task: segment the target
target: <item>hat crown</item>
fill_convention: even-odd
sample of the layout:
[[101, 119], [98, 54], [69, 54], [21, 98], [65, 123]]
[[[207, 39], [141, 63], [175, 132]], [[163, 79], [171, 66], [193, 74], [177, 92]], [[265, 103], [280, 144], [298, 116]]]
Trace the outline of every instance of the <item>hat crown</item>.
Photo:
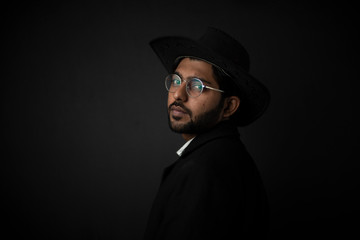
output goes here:
[[231, 61], [236, 65], [242, 68], [244, 71], [249, 72], [249, 68], [250, 64], [249, 55], [245, 48], [236, 40], [232, 37], [224, 32], [218, 29], [212, 28], [209, 27], [206, 32], [199, 40], [202, 44], [210, 49], [219, 55]]

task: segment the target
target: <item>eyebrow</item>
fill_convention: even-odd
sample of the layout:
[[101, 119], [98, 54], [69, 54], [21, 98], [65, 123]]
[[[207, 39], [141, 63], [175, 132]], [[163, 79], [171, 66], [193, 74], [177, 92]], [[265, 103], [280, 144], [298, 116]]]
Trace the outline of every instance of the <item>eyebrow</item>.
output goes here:
[[[196, 76], [189, 76], [188, 79], [195, 78], [199, 79], [203, 82], [209, 85], [212, 85], [212, 83], [204, 79], [200, 78]], [[182, 80], [183, 78], [183, 77], [180, 72], [175, 71], [174, 73], [178, 75], [178, 77], [179, 75]]]

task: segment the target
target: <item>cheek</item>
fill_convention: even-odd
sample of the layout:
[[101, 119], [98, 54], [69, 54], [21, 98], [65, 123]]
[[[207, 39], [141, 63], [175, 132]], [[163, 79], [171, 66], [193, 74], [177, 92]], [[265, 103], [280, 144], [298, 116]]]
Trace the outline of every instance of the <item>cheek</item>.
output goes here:
[[206, 101], [199, 101], [192, 103], [190, 106], [190, 107], [195, 115], [196, 115], [209, 111], [212, 107], [210, 102]]
[[212, 110], [216, 107], [217, 107], [220, 101], [220, 98], [216, 97], [212, 98], [207, 98], [201, 101], [200, 101], [193, 105], [194, 109], [199, 113], [202, 113], [207, 112]]

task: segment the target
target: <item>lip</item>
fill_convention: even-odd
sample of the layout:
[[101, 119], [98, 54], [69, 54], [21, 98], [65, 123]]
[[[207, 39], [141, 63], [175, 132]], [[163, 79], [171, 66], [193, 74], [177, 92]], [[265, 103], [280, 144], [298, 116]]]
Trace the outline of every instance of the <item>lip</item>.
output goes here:
[[181, 107], [179, 106], [174, 105], [170, 107], [170, 112], [173, 119], [179, 120], [184, 117], [184, 116], [188, 114], [188, 112]]
[[187, 113], [184, 109], [178, 106], [173, 106], [169, 109], [173, 112], [177, 112], [185, 114]]

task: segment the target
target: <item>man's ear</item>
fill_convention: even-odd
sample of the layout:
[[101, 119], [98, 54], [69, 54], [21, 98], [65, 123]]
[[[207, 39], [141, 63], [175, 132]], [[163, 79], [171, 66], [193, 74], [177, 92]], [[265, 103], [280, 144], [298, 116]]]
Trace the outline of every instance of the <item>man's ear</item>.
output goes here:
[[240, 101], [239, 97], [235, 96], [230, 96], [225, 99], [224, 106], [223, 118], [228, 118], [236, 112], [239, 107], [240, 103]]

